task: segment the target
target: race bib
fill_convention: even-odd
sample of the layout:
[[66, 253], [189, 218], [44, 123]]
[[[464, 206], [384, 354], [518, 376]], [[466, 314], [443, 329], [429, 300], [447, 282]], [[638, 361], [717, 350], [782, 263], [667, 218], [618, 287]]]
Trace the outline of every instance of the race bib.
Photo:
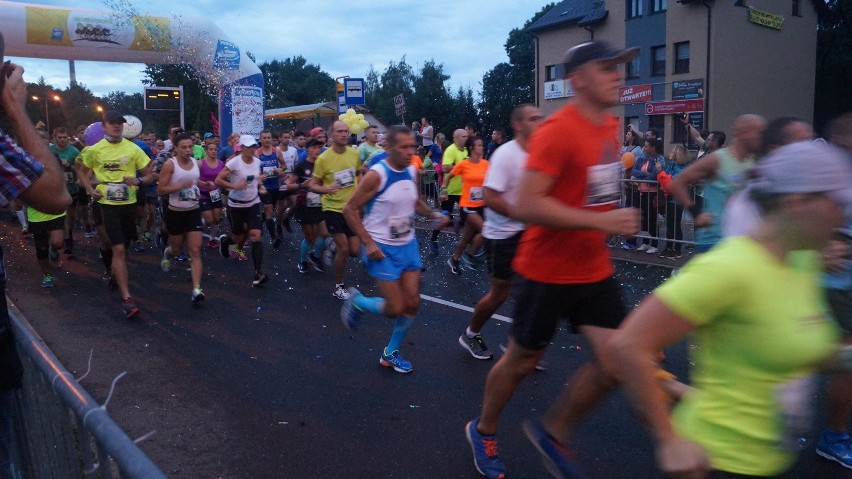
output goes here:
[[484, 187], [471, 187], [470, 190], [470, 200], [473, 201], [483, 201], [484, 197]]
[[275, 167], [271, 166], [263, 166], [262, 169], [262, 174], [267, 177], [273, 177], [277, 176], [277, 173], [273, 170], [275, 170]]
[[311, 192], [307, 192], [306, 197], [306, 207], [321, 207], [321, 195], [317, 193]]
[[816, 388], [816, 376], [808, 376], [793, 380], [775, 387], [773, 392], [778, 414], [781, 435], [779, 447], [784, 450], [799, 452], [806, 446], [805, 439], [808, 435], [813, 419], [813, 406], [812, 401]]
[[209, 195], [211, 202], [217, 202], [221, 201], [221, 193], [219, 189], [214, 189], [209, 192]]
[[109, 183], [105, 185], [106, 187], [106, 193], [105, 197], [107, 201], [123, 202], [129, 200], [129, 188], [127, 184], [121, 183]]
[[622, 173], [622, 166], [620, 162], [592, 166], [587, 169], [586, 206], [602, 205], [619, 202], [621, 193], [620, 186], [620, 181]]
[[192, 186], [192, 187], [180, 190], [178, 193], [178, 197], [180, 201], [198, 201], [198, 190], [196, 186]]
[[336, 183], [338, 184], [340, 188], [345, 188], [354, 185], [355, 179], [355, 172], [354, 168], [350, 168], [333, 173], [333, 175]]
[[411, 230], [411, 218], [407, 216], [405, 217], [393, 217], [389, 218], [390, 238], [399, 238], [408, 235]]

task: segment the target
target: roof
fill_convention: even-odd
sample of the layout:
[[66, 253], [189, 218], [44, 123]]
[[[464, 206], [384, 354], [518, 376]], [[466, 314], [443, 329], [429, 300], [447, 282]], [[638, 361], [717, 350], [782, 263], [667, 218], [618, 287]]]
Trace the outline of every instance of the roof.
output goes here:
[[266, 110], [264, 116], [266, 120], [283, 119], [310, 119], [325, 116], [338, 116], [336, 102], [327, 102], [325, 103], [319, 103]]
[[530, 32], [535, 32], [566, 25], [575, 24], [582, 27], [603, 21], [607, 17], [608, 12], [604, 7], [604, 0], [563, 0], [546, 13], [535, 22], [525, 29]]

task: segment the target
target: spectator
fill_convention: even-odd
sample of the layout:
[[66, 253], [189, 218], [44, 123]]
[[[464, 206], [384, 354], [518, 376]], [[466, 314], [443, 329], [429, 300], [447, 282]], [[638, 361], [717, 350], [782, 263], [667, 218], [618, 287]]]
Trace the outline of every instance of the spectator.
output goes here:
[[646, 139], [642, 150], [643, 154], [637, 158], [632, 171], [633, 178], [646, 181], [639, 183], [639, 203], [642, 219], [642, 229], [648, 233], [651, 239], [643, 239], [636, 251], [644, 251], [649, 254], [654, 254], [658, 252], [657, 227], [657, 219], [658, 209], [657, 204], [658, 186], [655, 182], [659, 171], [663, 170], [665, 165], [665, 159], [660, 153], [662, 148], [659, 140]]
[[666, 231], [666, 249], [658, 256], [662, 258], [675, 259], [682, 257], [682, 245], [683, 234], [681, 222], [684, 209], [670, 193], [668, 186], [672, 180], [685, 168], [688, 162], [688, 152], [683, 145], [675, 145], [670, 153], [668, 165], [665, 170], [658, 173], [657, 180], [661, 187], [665, 200], [658, 196], [658, 201], [665, 201]]
[[493, 130], [491, 137], [491, 141], [488, 143], [486, 151], [486, 159], [490, 158], [493, 153], [498, 147], [502, 145], [507, 141], [505, 128], [499, 127]]
[[428, 118], [424, 116], [421, 120], [421, 128], [420, 135], [422, 139], [422, 146], [428, 149], [434, 142], [434, 130]]

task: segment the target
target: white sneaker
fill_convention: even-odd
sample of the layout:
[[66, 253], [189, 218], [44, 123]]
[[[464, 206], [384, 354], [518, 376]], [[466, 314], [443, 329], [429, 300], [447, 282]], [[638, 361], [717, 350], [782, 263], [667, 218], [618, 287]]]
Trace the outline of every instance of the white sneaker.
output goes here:
[[645, 252], [649, 254], [654, 254], [658, 252], [658, 248], [654, 247], [649, 247]]
[[648, 244], [642, 244], [642, 245], [638, 247], [636, 251], [647, 251], [650, 247], [650, 245]]
[[351, 296], [349, 292], [342, 286], [338, 285], [333, 293], [334, 296], [338, 299], [342, 300], [346, 300], [350, 298]]

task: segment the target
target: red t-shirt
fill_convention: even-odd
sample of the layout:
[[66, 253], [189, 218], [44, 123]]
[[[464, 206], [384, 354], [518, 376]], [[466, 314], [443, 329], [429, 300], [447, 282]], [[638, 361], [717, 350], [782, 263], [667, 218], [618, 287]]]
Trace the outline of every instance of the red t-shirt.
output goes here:
[[[571, 208], [585, 208], [597, 211], [610, 211], [619, 204], [622, 167], [619, 157], [618, 120], [607, 114], [601, 124], [595, 124], [580, 114], [571, 103], [549, 117], [535, 132], [529, 142], [526, 168], [547, 175], [555, 180], [549, 195]], [[535, 281], [556, 284], [594, 283], [611, 276], [614, 270], [605, 240], [605, 233], [597, 230], [562, 230], [530, 224], [522, 237], [512, 266], [518, 274]]]

